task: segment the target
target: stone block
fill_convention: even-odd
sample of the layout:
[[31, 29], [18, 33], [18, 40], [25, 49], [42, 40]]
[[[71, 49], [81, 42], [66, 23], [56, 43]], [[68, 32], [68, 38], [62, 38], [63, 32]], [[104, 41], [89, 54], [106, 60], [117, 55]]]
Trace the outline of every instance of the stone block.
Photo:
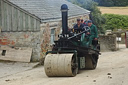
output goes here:
[[99, 38], [100, 45], [101, 49], [101, 51], [114, 51], [118, 50], [116, 38], [116, 35], [100, 35]]

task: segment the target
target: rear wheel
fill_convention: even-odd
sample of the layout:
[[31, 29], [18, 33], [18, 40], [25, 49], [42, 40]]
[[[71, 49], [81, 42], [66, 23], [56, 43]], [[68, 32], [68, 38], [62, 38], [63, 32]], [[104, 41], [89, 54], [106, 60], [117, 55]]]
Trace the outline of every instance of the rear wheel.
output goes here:
[[92, 70], [96, 69], [98, 61], [98, 56], [93, 54], [91, 55], [86, 56], [85, 61], [86, 59], [85, 64], [85, 68], [88, 69]]

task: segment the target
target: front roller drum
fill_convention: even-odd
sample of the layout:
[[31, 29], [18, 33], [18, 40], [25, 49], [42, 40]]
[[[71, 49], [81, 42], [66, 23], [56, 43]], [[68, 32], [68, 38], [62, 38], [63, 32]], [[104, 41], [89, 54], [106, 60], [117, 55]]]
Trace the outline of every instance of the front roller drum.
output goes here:
[[78, 72], [78, 68], [75, 62], [76, 62], [76, 60], [73, 55], [74, 54], [48, 54], [45, 59], [44, 64], [44, 66], [45, 72], [48, 77], [54, 77], [63, 76], [61, 77], [66, 76], [72, 76], [70, 77], [76, 76], [77, 72]]

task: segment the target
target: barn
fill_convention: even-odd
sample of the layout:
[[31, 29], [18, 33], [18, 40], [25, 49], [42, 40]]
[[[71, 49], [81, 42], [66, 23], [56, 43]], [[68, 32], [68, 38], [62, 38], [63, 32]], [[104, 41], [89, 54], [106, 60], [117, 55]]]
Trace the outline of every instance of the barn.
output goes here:
[[89, 17], [90, 11], [87, 10], [73, 4], [65, 0], [0, 0], [0, 31], [1, 29], [0, 38], [0, 45], [18, 47], [28, 47], [32, 48], [32, 53], [31, 60], [34, 61], [39, 61], [45, 54], [45, 53], [51, 46], [51, 45], [55, 42], [53, 41], [58, 39], [58, 34], [60, 34], [61, 30], [61, 13], [60, 8], [62, 4], [67, 4], [69, 7], [69, 18], [68, 22], [69, 28], [72, 28], [75, 23], [77, 18], [89, 19]]

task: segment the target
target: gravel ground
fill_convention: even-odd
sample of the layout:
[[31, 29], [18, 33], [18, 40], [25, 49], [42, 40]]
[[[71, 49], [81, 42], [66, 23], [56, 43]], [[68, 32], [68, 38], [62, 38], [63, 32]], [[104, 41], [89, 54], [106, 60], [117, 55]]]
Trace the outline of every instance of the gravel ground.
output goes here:
[[111, 52], [102, 52], [102, 55], [101, 55], [99, 60], [97, 69], [93, 70], [81, 70], [79, 74], [78, 73], [76, 77], [55, 77], [49, 78], [45, 75], [44, 68], [43, 66], [37, 68], [33, 68], [31, 67], [35, 64], [30, 63], [28, 64], [24, 63], [6, 62], [0, 62], [0, 68], [1, 66], [0, 73], [0, 85], [128, 85], [128, 64], [128, 49], [126, 49], [124, 45], [120, 45], [120, 49], [119, 51]]

